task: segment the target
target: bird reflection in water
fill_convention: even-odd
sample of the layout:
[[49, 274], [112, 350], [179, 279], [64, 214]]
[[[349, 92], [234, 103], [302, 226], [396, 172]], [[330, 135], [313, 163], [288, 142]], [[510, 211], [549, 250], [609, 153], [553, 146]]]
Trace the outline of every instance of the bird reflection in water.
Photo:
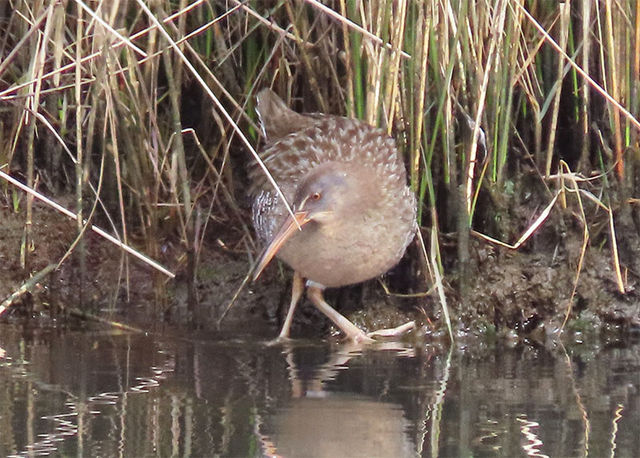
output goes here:
[[[339, 345], [330, 355], [329, 361], [315, 368], [310, 376], [307, 368], [301, 369], [294, 361], [294, 346], [284, 344], [283, 349], [287, 362], [292, 396], [285, 406], [279, 408], [265, 423], [261, 436], [264, 455], [287, 457], [301, 456], [310, 457], [329, 457], [346, 456], [350, 457], [411, 456], [415, 453], [415, 446], [408, 433], [409, 423], [400, 404], [381, 401], [361, 394], [345, 392], [334, 392], [327, 390], [325, 385], [347, 369], [350, 359], [362, 355], [363, 345], [351, 342]], [[375, 343], [375, 349], [392, 351], [405, 356], [414, 356], [414, 350], [398, 342]], [[302, 377], [304, 371], [307, 377]]]

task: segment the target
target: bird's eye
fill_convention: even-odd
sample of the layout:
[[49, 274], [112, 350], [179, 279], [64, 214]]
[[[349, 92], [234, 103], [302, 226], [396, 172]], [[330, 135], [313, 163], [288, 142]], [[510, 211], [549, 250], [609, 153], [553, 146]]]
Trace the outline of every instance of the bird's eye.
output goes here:
[[320, 200], [321, 196], [321, 193], [317, 192], [315, 192], [311, 194], [310, 197], [311, 200], [316, 201]]

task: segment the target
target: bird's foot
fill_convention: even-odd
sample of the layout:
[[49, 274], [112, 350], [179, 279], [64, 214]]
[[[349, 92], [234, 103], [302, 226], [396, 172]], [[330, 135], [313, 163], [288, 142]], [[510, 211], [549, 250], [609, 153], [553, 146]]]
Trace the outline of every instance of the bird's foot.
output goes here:
[[357, 329], [349, 332], [345, 332], [348, 339], [356, 344], [366, 344], [373, 343], [376, 341], [367, 334], [360, 330], [361, 329], [355, 328]]
[[378, 330], [370, 332], [365, 335], [371, 340], [379, 337], [384, 338], [399, 337], [405, 334], [414, 329], [416, 325], [414, 321], [410, 321], [406, 323], [395, 328], [383, 329]]
[[284, 334], [283, 336], [282, 332], [279, 336], [269, 341], [268, 340], [267, 346], [271, 346], [286, 345], [291, 343], [295, 340], [294, 339], [290, 338], [288, 334]]

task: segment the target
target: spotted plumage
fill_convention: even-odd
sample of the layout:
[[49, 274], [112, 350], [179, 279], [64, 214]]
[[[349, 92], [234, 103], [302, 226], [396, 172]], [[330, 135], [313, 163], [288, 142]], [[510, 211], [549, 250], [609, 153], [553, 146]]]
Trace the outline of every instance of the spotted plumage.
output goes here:
[[260, 156], [295, 212], [303, 230], [291, 229], [292, 221], [285, 206], [261, 170], [256, 166], [249, 171], [252, 185], [254, 227], [262, 240], [271, 245], [267, 249], [291, 266], [297, 274], [319, 287], [335, 287], [361, 282], [384, 273], [399, 261], [416, 230], [416, 199], [407, 184], [405, 168], [394, 141], [382, 130], [355, 119], [317, 114], [303, 115], [293, 112], [271, 90], [264, 90], [258, 96], [257, 108], [267, 142]]

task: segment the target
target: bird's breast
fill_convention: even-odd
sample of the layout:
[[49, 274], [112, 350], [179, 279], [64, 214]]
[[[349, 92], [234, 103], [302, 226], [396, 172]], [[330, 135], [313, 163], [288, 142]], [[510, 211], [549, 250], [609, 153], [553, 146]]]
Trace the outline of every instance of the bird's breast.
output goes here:
[[410, 221], [412, 210], [408, 209], [410, 214], [405, 217], [406, 223], [393, 215], [380, 215], [372, 210], [344, 221], [338, 225], [325, 225], [310, 223], [292, 237], [281, 249], [277, 256], [305, 277], [327, 287], [335, 287], [358, 283], [378, 276], [386, 272], [398, 262], [403, 255], [408, 242], [408, 235], [412, 233], [414, 227]]

